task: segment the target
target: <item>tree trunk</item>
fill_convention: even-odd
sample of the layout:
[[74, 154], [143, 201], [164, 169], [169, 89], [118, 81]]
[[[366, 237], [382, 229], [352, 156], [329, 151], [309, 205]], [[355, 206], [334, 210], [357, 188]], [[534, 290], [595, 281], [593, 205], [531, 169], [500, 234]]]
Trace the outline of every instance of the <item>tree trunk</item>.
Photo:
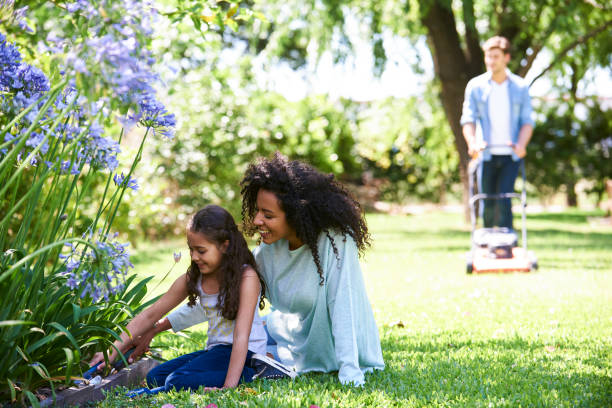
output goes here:
[[[456, 29], [455, 19], [451, 8], [444, 5], [437, 1], [421, 3], [421, 19], [428, 32], [427, 36], [429, 48], [432, 55], [436, 77], [440, 80], [441, 86], [440, 98], [453, 134], [456, 148], [459, 154], [460, 164], [460, 177], [463, 187], [463, 198], [465, 217], [469, 221], [468, 190], [468, 166], [470, 159], [467, 149], [467, 145], [463, 136], [460, 121], [465, 88], [469, 79], [478, 74], [484, 72], [480, 53], [468, 60], [462, 49], [459, 35]], [[471, 36], [472, 40], [477, 42], [477, 38]], [[473, 43], [469, 48], [474, 49]]]
[[575, 183], [573, 182], [569, 182], [566, 184], [567, 192], [567, 197], [566, 202], [569, 207], [577, 207], [577, 195], [575, 189]]
[[606, 182], [606, 189], [608, 197], [607, 208], [606, 214], [612, 219], [612, 179], [607, 179]]

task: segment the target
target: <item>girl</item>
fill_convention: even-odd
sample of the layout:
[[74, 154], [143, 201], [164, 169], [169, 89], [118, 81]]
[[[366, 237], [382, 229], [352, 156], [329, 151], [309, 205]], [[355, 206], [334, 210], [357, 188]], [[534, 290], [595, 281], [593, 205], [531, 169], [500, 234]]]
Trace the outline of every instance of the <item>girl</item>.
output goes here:
[[241, 183], [242, 215], [247, 234], [260, 233], [260, 244], [254, 251], [255, 259], [267, 288], [267, 298], [271, 301], [272, 312], [266, 316], [268, 333], [276, 343], [277, 356], [283, 363], [296, 368], [298, 372], [319, 371], [326, 372], [337, 371], [340, 383], [364, 384], [364, 373], [384, 367], [378, 331], [367, 295], [359, 262], [359, 255], [370, 243], [370, 237], [360, 205], [332, 175], [325, 175], [305, 163], [289, 160], [277, 152], [271, 159], [261, 159], [249, 166]]
[[[149, 341], [157, 333], [172, 328], [175, 332], [204, 321], [208, 321], [208, 341], [205, 349], [176, 358], [153, 369], [147, 376], [147, 382], [150, 387], [157, 387], [156, 392], [169, 390], [173, 388], [196, 390], [199, 386], [221, 388], [235, 387], [239, 382], [251, 382], [265, 367], [250, 362], [254, 358], [259, 363], [257, 352], [265, 355], [267, 338], [257, 307], [263, 308], [265, 286], [258, 272], [253, 256], [230, 214], [220, 206], [210, 205], [196, 213], [187, 228], [187, 241], [191, 258], [191, 264], [186, 273], [175, 281], [167, 292], [153, 305], [136, 316], [127, 326], [127, 332], [121, 334], [122, 342], [115, 342], [115, 346], [122, 352], [143, 341], [142, 336]], [[180, 309], [158, 322], [163, 316], [182, 302], [187, 297], [189, 306]], [[103, 353], [96, 353], [90, 365], [103, 361]], [[117, 352], [113, 351], [109, 358], [110, 363], [116, 358]]]

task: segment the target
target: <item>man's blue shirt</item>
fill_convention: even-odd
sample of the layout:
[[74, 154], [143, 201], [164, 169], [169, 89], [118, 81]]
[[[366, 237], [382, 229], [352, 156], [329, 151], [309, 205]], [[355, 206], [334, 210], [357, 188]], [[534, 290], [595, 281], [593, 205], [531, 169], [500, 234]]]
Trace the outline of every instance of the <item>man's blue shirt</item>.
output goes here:
[[[466, 87], [461, 119], [460, 122], [462, 126], [468, 123], [480, 124], [484, 142], [490, 145], [491, 135], [491, 122], [488, 109], [489, 97], [491, 90], [491, 73], [487, 72], [470, 80]], [[533, 126], [531, 99], [529, 93], [529, 87], [525, 80], [507, 70], [508, 88], [508, 92], [510, 100], [510, 127], [512, 143], [517, 144], [520, 130], [524, 125], [529, 124]], [[483, 155], [483, 160], [490, 160], [490, 153], [486, 149]], [[518, 162], [519, 158], [513, 151], [512, 155], [514, 160]]]

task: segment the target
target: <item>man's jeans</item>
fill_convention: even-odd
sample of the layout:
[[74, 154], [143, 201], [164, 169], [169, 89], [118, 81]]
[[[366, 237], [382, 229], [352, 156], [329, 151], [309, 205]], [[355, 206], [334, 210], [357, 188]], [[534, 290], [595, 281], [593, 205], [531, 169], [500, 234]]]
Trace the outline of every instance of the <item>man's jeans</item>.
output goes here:
[[[514, 161], [511, 155], [492, 155], [490, 160], [482, 162], [478, 173], [479, 191], [485, 194], [491, 194], [510, 193], [514, 192], [514, 186], [518, 171], [521, 161]], [[496, 200], [486, 199], [482, 201], [483, 205], [482, 215], [484, 227], [489, 228], [496, 226], [513, 229], [512, 203], [510, 198], [506, 199]]]
[[[219, 345], [207, 350], [203, 350], [184, 355], [157, 366], [150, 371], [147, 376], [147, 384], [151, 387], [165, 386], [165, 392], [174, 389], [180, 390], [185, 389], [195, 391], [201, 386], [223, 388], [229, 365], [232, 345]], [[251, 382], [256, 371], [245, 364], [241, 376], [240, 383]], [[247, 351], [247, 362], [254, 353]]]

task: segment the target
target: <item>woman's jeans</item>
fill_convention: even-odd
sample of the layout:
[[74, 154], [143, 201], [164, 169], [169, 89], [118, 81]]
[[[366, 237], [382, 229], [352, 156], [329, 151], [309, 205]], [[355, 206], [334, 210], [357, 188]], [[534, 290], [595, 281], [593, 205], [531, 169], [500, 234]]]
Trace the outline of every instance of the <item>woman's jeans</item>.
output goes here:
[[[174, 389], [180, 390], [184, 389], [196, 390], [201, 386], [223, 388], [229, 365], [232, 345], [217, 345], [208, 350], [203, 350], [184, 355], [164, 363], [152, 369], [147, 376], [147, 384], [151, 387], [165, 386], [165, 392]], [[251, 382], [255, 371], [245, 364], [241, 377], [240, 382]], [[246, 360], [250, 359], [253, 353], [248, 350]]]
[[[511, 155], [492, 155], [490, 160], [481, 162], [479, 177], [479, 192], [486, 194], [491, 194], [510, 193], [514, 192], [514, 186], [521, 161], [514, 161]], [[484, 227], [489, 228], [496, 226], [513, 229], [513, 222], [511, 198], [493, 200], [489, 199], [482, 200], [483, 206], [483, 210], [482, 214]]]

